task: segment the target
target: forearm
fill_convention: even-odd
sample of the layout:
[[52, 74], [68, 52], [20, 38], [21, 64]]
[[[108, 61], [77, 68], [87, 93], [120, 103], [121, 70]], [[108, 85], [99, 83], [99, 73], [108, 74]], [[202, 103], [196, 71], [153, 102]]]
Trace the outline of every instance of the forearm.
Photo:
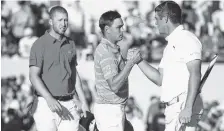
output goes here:
[[38, 75], [30, 75], [30, 80], [35, 89], [38, 93], [40, 93], [41, 96], [46, 99], [53, 97], [52, 96], [45, 86], [44, 85], [43, 81], [41, 79]]
[[150, 65], [144, 60], [138, 64], [139, 67], [141, 71], [145, 74], [148, 79], [149, 79], [154, 83], [159, 86], [161, 86], [162, 82], [162, 77], [159, 71]]
[[76, 81], [76, 86], [75, 84], [76, 89], [79, 99], [83, 104], [87, 104], [87, 103], [84, 92], [80, 77], [78, 73], [77, 72]]
[[192, 108], [195, 100], [196, 99], [198, 90], [200, 86], [201, 74], [194, 74], [190, 75], [189, 81], [188, 92], [186, 101], [185, 108]]
[[118, 74], [112, 78], [111, 82], [109, 82], [110, 84], [110, 86], [113, 92], [114, 91], [116, 93], [121, 89], [125, 82], [127, 80], [131, 70], [133, 66], [130, 64], [126, 64], [123, 70]]

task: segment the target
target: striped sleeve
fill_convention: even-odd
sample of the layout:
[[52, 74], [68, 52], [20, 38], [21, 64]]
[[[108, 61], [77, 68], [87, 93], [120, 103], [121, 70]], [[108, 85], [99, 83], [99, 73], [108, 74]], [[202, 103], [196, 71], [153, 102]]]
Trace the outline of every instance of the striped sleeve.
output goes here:
[[118, 74], [118, 67], [116, 63], [115, 59], [112, 54], [108, 53], [107, 53], [103, 55], [102, 58], [99, 63], [100, 63], [100, 64], [104, 77], [106, 80], [109, 79]]

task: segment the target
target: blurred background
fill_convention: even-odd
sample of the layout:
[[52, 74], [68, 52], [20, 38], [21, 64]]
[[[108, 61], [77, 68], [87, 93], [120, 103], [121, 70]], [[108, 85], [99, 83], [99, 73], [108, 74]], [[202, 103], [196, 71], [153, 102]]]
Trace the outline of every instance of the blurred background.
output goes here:
[[[2, 131], [36, 131], [33, 119], [28, 113], [26, 106], [33, 98], [33, 89], [28, 77], [29, 71], [28, 67], [29, 63], [29, 55], [31, 46], [49, 27], [48, 22], [49, 16], [48, 12], [51, 6], [60, 5], [67, 9], [69, 17], [69, 28], [66, 32], [66, 35], [72, 38], [75, 42], [77, 47], [78, 65], [78, 70], [81, 76], [87, 100], [91, 109], [94, 99], [94, 71], [93, 56], [95, 48], [99, 43], [101, 38], [101, 34], [98, 22], [100, 15], [106, 11], [111, 10], [116, 10], [121, 14], [124, 21], [124, 39], [118, 44], [132, 44], [132, 47], [139, 47], [143, 55], [144, 59], [154, 66], [157, 67], [163, 53], [163, 50], [167, 43], [163, 37], [159, 35], [154, 24], [154, 9], [161, 1], [157, 0], [133, 1], [125, 1], [119, 0], [115, 1], [92, 0], [74, 1], [63, 1], [34, 0], [30, 1], [1, 1], [1, 127]], [[203, 48], [203, 54], [202, 75], [206, 70], [208, 65], [214, 54], [219, 54], [218, 62], [216, 64], [204, 86], [201, 94], [204, 102], [204, 113], [201, 120], [198, 125], [198, 131], [224, 131], [224, 98], [223, 94], [224, 90], [223, 76], [224, 68], [224, 1], [186, 1], [178, 0], [177, 3], [181, 6], [183, 15], [183, 23], [184, 27], [194, 33], [201, 41]], [[127, 118], [132, 124], [136, 131], [164, 131], [164, 107], [159, 103], [160, 95], [160, 89], [146, 78], [136, 65], [131, 72], [129, 77], [130, 87], [130, 96], [126, 108]]]

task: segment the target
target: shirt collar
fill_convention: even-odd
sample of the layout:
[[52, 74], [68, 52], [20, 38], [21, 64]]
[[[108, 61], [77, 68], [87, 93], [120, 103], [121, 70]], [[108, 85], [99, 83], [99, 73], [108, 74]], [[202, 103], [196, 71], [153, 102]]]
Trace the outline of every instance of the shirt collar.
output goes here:
[[118, 53], [120, 51], [120, 47], [117, 45], [112, 43], [108, 40], [106, 38], [102, 38], [101, 42], [105, 44], [109, 47], [110, 47], [111, 51], [114, 53]]
[[[46, 30], [45, 33], [45, 35], [49, 41], [49, 43], [50, 43], [54, 44], [57, 40], [58, 41], [57, 39], [50, 35], [48, 30]], [[63, 36], [62, 40], [60, 42], [61, 44], [65, 42], [67, 40], [65, 36]]]
[[175, 35], [179, 33], [177, 32], [179, 32], [184, 29], [183, 25], [180, 25], [178, 26], [172, 31], [170, 35], [169, 35], [165, 38], [166, 40], [167, 41], [173, 37], [177, 36]]

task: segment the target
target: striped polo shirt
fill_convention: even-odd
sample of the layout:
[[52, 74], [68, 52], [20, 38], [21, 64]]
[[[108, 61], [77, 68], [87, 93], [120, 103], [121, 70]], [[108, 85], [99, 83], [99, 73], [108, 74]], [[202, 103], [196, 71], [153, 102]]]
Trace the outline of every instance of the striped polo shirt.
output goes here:
[[123, 87], [117, 92], [119, 93], [114, 93], [111, 89], [110, 85], [108, 84], [106, 80], [111, 78], [113, 77], [123, 70], [124, 66], [125, 66], [125, 62], [121, 55], [119, 46], [113, 44], [103, 37], [100, 43], [97, 47], [95, 51], [94, 58], [95, 78], [96, 87], [96, 103], [101, 104], [125, 104], [129, 94], [128, 93], [128, 79], [125, 81]]

